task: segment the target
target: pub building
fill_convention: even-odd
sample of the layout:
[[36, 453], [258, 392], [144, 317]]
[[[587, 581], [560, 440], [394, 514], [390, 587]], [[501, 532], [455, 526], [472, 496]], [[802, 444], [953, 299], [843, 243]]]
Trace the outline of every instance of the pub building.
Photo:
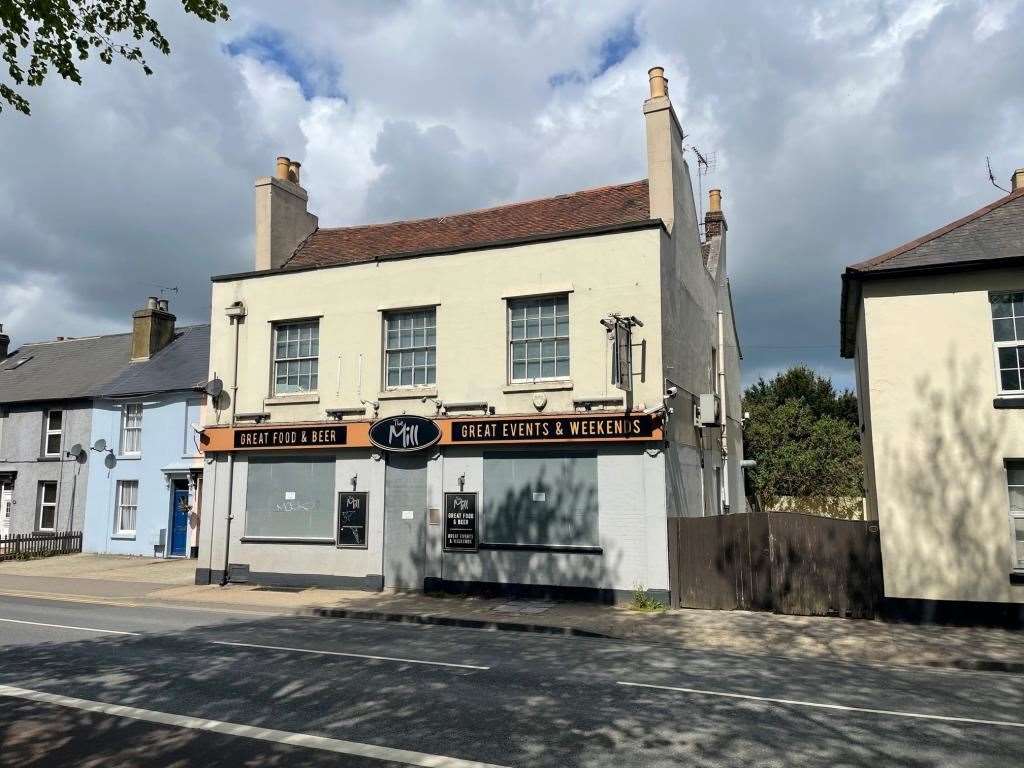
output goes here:
[[739, 414], [740, 353], [726, 272], [726, 223], [717, 189], [710, 192], [708, 214], [699, 222], [678, 121], [661, 68], [653, 68], [644, 109], [648, 176], [638, 181], [430, 219], [338, 228], [321, 227], [308, 206], [298, 163], [280, 156], [274, 176], [255, 181], [255, 270], [213, 278], [210, 378], [223, 383], [223, 393], [210, 398], [201, 439], [205, 458], [204, 506], [211, 522], [203, 527], [197, 583], [239, 582], [340, 588], [467, 591], [624, 600], [639, 586], [668, 603], [677, 551], [668, 534], [668, 517], [716, 515], [743, 508]]

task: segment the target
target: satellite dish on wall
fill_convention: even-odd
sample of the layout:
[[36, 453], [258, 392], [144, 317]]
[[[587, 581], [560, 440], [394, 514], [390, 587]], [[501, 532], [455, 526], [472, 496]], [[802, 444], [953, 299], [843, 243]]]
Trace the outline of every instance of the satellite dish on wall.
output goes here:
[[223, 391], [223, 384], [222, 380], [218, 378], [214, 378], [205, 385], [205, 391], [211, 398], [217, 398]]
[[81, 444], [77, 443], [70, 448], [68, 452], [71, 456], [76, 458], [82, 454], [83, 448]]
[[101, 452], [106, 450], [106, 440], [102, 438], [99, 438], [92, 447], [93, 451]]
[[108, 453], [104, 459], [104, 464], [107, 469], [111, 470], [115, 467], [117, 463], [117, 459], [112, 453]]

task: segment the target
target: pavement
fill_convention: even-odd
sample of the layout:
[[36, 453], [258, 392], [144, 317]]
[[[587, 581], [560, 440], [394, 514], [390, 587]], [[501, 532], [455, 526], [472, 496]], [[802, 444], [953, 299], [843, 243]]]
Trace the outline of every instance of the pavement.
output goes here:
[[1024, 747], [1024, 680], [1021, 676], [970, 671], [851, 664], [831, 659], [778, 659], [617, 639], [543, 635], [293, 615], [260, 615], [218, 607], [114, 604], [0, 596], [0, 766], [276, 766], [295, 765], [573, 768], [785, 766], [1019, 766]]
[[787, 616], [743, 611], [672, 610], [644, 614], [622, 606], [397, 593], [373, 593], [313, 588], [299, 591], [273, 591], [249, 585], [194, 585], [194, 561], [91, 555], [73, 555], [34, 561], [0, 563], [0, 594], [72, 601], [85, 599], [137, 606], [191, 606], [254, 612], [384, 620], [392, 622], [610, 638], [699, 650], [711, 648], [750, 657], [832, 660], [886, 666], [918, 666], [1024, 673], [1024, 632], [997, 628], [906, 624], [824, 617]]

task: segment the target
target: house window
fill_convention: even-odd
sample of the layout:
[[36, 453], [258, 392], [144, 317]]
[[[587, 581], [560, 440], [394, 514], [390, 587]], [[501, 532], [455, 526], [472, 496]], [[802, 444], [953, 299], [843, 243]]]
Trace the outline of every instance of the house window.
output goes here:
[[42, 531], [55, 531], [57, 514], [57, 482], [40, 482], [38, 493], [37, 530]]
[[283, 395], [312, 392], [317, 392], [318, 386], [319, 322], [314, 320], [278, 324], [274, 326], [274, 363], [273, 368], [275, 395]]
[[48, 411], [46, 417], [44, 447], [44, 455], [48, 457], [60, 457], [63, 417], [62, 410], [54, 409]]
[[141, 442], [143, 407], [141, 403], [125, 403], [122, 407], [120, 446], [120, 454], [125, 455], [137, 455], [141, 453]]
[[253, 456], [248, 459], [245, 510], [245, 535], [251, 537], [317, 539], [334, 539], [334, 523], [335, 460], [333, 456], [309, 455], [281, 456]]
[[996, 361], [1000, 391], [1006, 393], [1024, 393], [1024, 292], [994, 294], [990, 295]]
[[522, 382], [543, 379], [567, 378], [570, 373], [568, 295], [510, 300], [508, 306], [509, 325], [508, 329], [510, 370], [510, 382]]
[[483, 464], [483, 492], [484, 496], [483, 541], [492, 544], [571, 546], [598, 546], [598, 508], [597, 459], [595, 454], [546, 451], [542, 453], [521, 452], [485, 454]]
[[138, 502], [138, 480], [122, 480], [117, 482], [117, 503], [114, 533], [118, 535], [134, 535], [136, 531], [136, 522]]
[[391, 313], [385, 316], [385, 342], [386, 388], [428, 386], [436, 384], [436, 312], [434, 308], [421, 310]]
[[1006, 466], [1013, 549], [1013, 566], [1015, 570], [1024, 570], [1024, 460], [1007, 462]]

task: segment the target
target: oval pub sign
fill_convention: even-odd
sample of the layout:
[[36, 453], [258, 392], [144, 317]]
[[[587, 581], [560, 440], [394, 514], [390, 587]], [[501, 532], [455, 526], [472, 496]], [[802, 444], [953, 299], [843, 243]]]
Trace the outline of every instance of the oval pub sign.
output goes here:
[[441, 428], [431, 419], [413, 415], [390, 416], [376, 421], [370, 426], [368, 435], [371, 443], [384, 450], [398, 452], [412, 452], [432, 446], [441, 439]]

